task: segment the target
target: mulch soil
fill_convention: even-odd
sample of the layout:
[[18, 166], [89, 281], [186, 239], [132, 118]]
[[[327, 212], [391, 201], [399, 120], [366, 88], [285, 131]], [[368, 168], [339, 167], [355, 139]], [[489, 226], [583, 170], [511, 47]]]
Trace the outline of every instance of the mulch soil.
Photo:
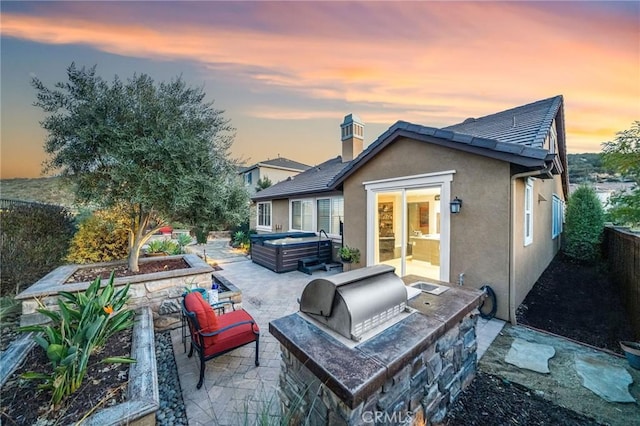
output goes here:
[[[583, 264], [574, 262], [559, 253], [539, 279], [518, 310], [517, 319], [519, 324], [533, 327], [600, 348], [620, 353], [619, 340], [633, 340], [631, 330], [615, 284], [611, 279], [605, 264]], [[525, 387], [479, 371], [475, 379], [451, 407], [444, 422], [447, 425], [596, 425], [596, 421], [546, 400]]]
[[605, 263], [583, 264], [571, 261], [560, 252], [551, 263], [522, 303], [517, 312], [517, 323], [546, 331], [603, 349], [623, 354], [618, 341], [625, 340], [634, 340], [629, 321], [619, 296], [619, 291], [616, 283], [612, 281]]
[[120, 403], [126, 400], [129, 368], [129, 364], [108, 364], [99, 362], [104, 358], [117, 356], [130, 357], [132, 330], [127, 330], [111, 337], [102, 349], [90, 357], [88, 369], [81, 388], [65, 400], [55, 410], [51, 405], [51, 391], [37, 389], [37, 381], [20, 379], [21, 374], [30, 371], [50, 374], [51, 366], [43, 349], [36, 345], [27, 356], [23, 363], [9, 378], [0, 390], [0, 418], [3, 425], [53, 424], [72, 424], [78, 422], [89, 412]]
[[570, 410], [556, 405], [541, 397], [525, 387], [482, 372], [478, 372], [475, 379], [468, 388], [463, 391], [459, 398], [449, 411], [444, 424], [452, 426], [457, 425], [463, 426], [472, 425], [525, 425], [529, 426], [564, 425], [586, 426], [593, 425], [599, 425], [599, 423], [592, 419]]
[[108, 279], [113, 271], [116, 278], [145, 274], [190, 268], [190, 265], [183, 259], [164, 259], [160, 258], [159, 260], [139, 262], [139, 272], [132, 272], [128, 270], [128, 264], [123, 264], [114, 266], [102, 267], [81, 268], [72, 275], [65, 283], [72, 283], [94, 281], [98, 276], [104, 279]]

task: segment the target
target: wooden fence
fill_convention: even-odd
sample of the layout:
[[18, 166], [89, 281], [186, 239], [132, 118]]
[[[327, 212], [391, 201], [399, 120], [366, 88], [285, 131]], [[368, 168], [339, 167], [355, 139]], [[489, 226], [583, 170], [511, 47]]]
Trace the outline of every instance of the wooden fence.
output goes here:
[[611, 227], [606, 227], [604, 235], [604, 250], [610, 269], [615, 281], [618, 285], [620, 290], [620, 296], [630, 321], [631, 326], [636, 340], [640, 340], [640, 234], [635, 234], [623, 228]]

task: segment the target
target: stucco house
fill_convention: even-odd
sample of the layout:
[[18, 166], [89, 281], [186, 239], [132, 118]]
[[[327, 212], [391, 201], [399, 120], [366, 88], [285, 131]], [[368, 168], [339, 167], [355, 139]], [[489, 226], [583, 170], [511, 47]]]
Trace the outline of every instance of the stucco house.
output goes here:
[[257, 185], [259, 180], [267, 178], [274, 184], [296, 175], [310, 168], [310, 166], [290, 159], [278, 156], [277, 158], [265, 160], [246, 167], [241, 168], [238, 172], [242, 178], [245, 186], [251, 196], [255, 194]]
[[400, 276], [414, 274], [475, 288], [490, 285], [496, 293], [498, 306], [497, 317], [507, 320], [514, 318], [516, 309], [560, 248], [564, 207], [568, 186], [563, 98], [556, 96], [479, 118], [470, 118], [461, 123], [440, 129], [399, 121], [363, 150], [364, 124], [354, 115], [348, 115], [341, 125], [343, 154], [256, 194], [252, 199], [258, 209], [251, 225], [261, 232], [278, 230], [325, 231], [332, 237], [340, 238], [339, 222], [344, 221], [343, 239], [346, 245], [359, 248], [362, 253], [360, 267], [383, 263], [393, 265]]

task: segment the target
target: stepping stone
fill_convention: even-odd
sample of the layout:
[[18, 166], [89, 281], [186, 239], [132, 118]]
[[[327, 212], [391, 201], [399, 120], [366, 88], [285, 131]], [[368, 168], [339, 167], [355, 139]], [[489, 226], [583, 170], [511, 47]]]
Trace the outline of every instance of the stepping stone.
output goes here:
[[623, 367], [616, 367], [608, 364], [602, 360], [592, 356], [584, 355], [575, 355], [575, 366], [577, 374], [582, 378], [582, 385], [596, 394], [608, 402], [632, 403], [636, 401], [632, 395], [628, 392], [628, 387], [633, 381], [631, 375]]
[[548, 362], [555, 354], [555, 350], [552, 346], [548, 345], [533, 343], [515, 337], [510, 349], [505, 357], [505, 362], [513, 365], [540, 373], [549, 373]]

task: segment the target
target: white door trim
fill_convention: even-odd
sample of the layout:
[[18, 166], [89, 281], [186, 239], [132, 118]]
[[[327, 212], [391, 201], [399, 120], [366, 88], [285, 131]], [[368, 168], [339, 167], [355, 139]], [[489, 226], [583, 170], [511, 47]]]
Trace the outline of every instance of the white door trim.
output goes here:
[[[451, 184], [455, 170], [439, 172], [364, 182], [365, 189], [367, 194], [366, 205], [366, 222], [367, 226], [366, 241], [367, 252], [366, 265], [370, 266], [375, 264], [375, 242], [377, 238], [377, 231], [375, 227], [375, 215], [377, 211], [376, 196], [377, 192], [402, 191], [403, 200], [406, 200], [406, 190], [419, 187], [440, 186], [440, 219], [441, 223], [440, 244], [440, 281], [450, 282], [450, 217], [449, 200], [451, 200]], [[406, 235], [406, 218], [402, 217], [402, 228]], [[403, 244], [402, 254], [404, 259], [406, 248]]]

